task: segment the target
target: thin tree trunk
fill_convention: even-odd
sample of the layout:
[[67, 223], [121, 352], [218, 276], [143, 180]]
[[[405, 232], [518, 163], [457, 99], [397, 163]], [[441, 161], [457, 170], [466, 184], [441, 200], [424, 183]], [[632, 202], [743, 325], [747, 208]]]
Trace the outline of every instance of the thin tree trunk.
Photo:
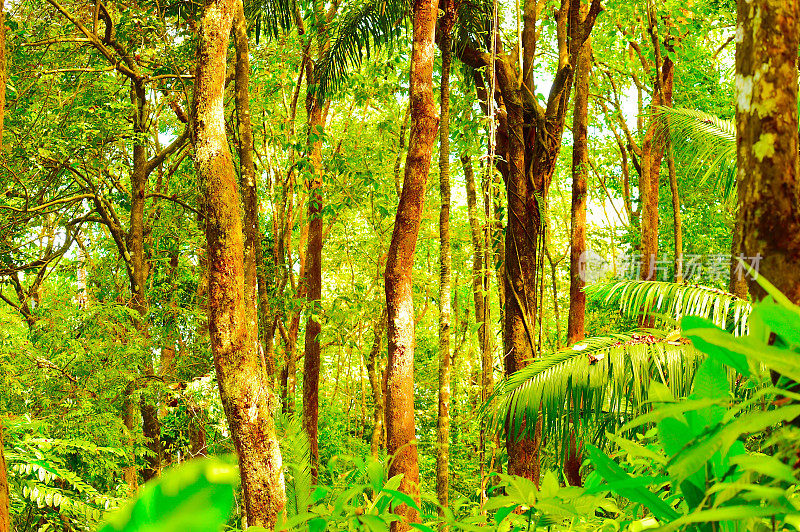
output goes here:
[[[314, 173], [309, 185], [309, 198], [308, 209], [309, 229], [306, 259], [307, 310], [308, 316], [305, 333], [303, 376], [303, 414], [304, 426], [309, 439], [311, 455], [311, 472], [312, 482], [316, 483], [318, 474], [319, 460], [318, 439], [319, 379], [321, 359], [320, 333], [321, 327], [318, 316], [321, 311], [322, 285], [322, 255], [324, 226], [322, 211], [323, 203], [322, 192], [323, 178], [322, 155], [322, 138], [327, 115], [329, 102], [318, 102], [316, 93], [309, 91], [306, 103], [308, 114], [308, 145]], [[313, 75], [310, 71], [306, 77], [313, 81]]]
[[248, 301], [245, 294], [244, 247], [236, 174], [225, 136], [224, 89], [228, 43], [234, 17], [241, 8], [241, 0], [210, 0], [205, 5], [198, 37], [198, 49], [193, 108], [193, 134], [197, 172], [206, 188], [207, 205], [206, 230], [209, 270], [209, 330], [220, 395], [238, 457], [248, 524], [272, 528], [285, 505], [285, 497], [281, 458], [272, 415], [275, 398], [259, 359], [256, 346], [257, 330], [250, 325], [248, 305], [255, 305], [255, 300]]
[[444, 508], [448, 507], [449, 477], [450, 404], [451, 400], [451, 309], [452, 289], [451, 285], [452, 267], [450, 232], [450, 206], [451, 198], [450, 175], [450, 151], [449, 134], [450, 94], [449, 81], [452, 57], [451, 48], [452, 30], [455, 14], [454, 0], [448, 0], [445, 9], [444, 19], [440, 28], [442, 32], [441, 40], [442, 58], [440, 96], [440, 131], [439, 172], [440, 203], [439, 224], [440, 250], [439, 309], [439, 382], [437, 432], [436, 488], [440, 515], [444, 515]]
[[[135, 387], [135, 383], [131, 381], [126, 384], [124, 392], [123, 415], [123, 423], [128, 433], [127, 440], [128, 445], [133, 446], [134, 439], [133, 434], [135, 428], [138, 420], [136, 404], [133, 399]], [[135, 492], [138, 488], [138, 472], [135, 463], [135, 456], [131, 456], [131, 463], [123, 468], [123, 478], [131, 492]]]
[[[7, 477], [7, 469], [4, 454], [3, 421], [0, 417], [0, 532], [10, 532], [11, 528], [9, 487]], [[6, 101], [6, 52], [5, 19], [4, 0], [0, 0], [0, 141], [2, 138], [3, 132], [5, 103]]]
[[370, 450], [373, 457], [377, 458], [380, 450], [383, 444], [384, 428], [384, 400], [382, 380], [377, 362], [386, 329], [387, 313], [385, 305], [381, 314], [374, 327], [374, 336], [372, 345], [367, 362], [367, 369], [373, 400], [373, 413], [372, 415], [373, 427]]
[[573, 124], [572, 181], [570, 274], [570, 301], [567, 332], [567, 344], [571, 345], [585, 338], [585, 316], [586, 296], [583, 290], [585, 283], [585, 272], [581, 269], [586, 267], [585, 261], [586, 243], [586, 214], [588, 163], [588, 144], [587, 140], [589, 84], [591, 73], [591, 37], [588, 37], [580, 52], [575, 74], [575, 90]]
[[[490, 337], [490, 332], [487, 325], [488, 299], [488, 282], [489, 276], [486, 252], [489, 244], [481, 228], [477, 210], [477, 193], [474, 172], [471, 157], [467, 155], [462, 155], [461, 160], [465, 178], [469, 221], [473, 248], [473, 260], [472, 287], [475, 312], [475, 321], [478, 328], [478, 337], [481, 361], [481, 380], [480, 395], [481, 403], [485, 402], [491, 393], [493, 386], [493, 366], [492, 355], [489, 343]], [[486, 429], [485, 424], [480, 424], [479, 443], [480, 485], [483, 486], [486, 473]], [[490, 228], [493, 220], [487, 218], [486, 223]]]
[[683, 253], [682, 230], [682, 219], [680, 209], [680, 198], [674, 157], [671, 137], [667, 131], [666, 146], [666, 153], [673, 209], [673, 226], [675, 261], [675, 280], [678, 284], [683, 282]]
[[[0, 418], [0, 532], [11, 532], [10, 505], [10, 499], [8, 482], [7, 477], [7, 469], [3, 451], [4, 442], [2, 421]], [[0, 45], [4, 44], [4, 37], [0, 37]], [[0, 22], [2, 22], [2, 15], [0, 15]], [[4, 61], [4, 58], [0, 58], [0, 62]], [[0, 10], [2, 10], [2, 4], [0, 4]], [[0, 117], [2, 117], [2, 111], [0, 111]], [[0, 32], [4, 32], [1, 28]], [[2, 97], [4, 100], [4, 93]]]
[[[413, 10], [413, 39], [410, 76], [411, 130], [403, 187], [395, 221], [385, 272], [385, 286], [388, 316], [388, 347], [386, 404], [387, 412], [387, 451], [394, 457], [388, 475], [404, 474], [399, 489], [419, 502], [419, 469], [414, 420], [414, 318], [412, 284], [414, 253], [421, 222], [425, 191], [438, 120], [433, 94], [434, 35], [438, 4], [437, 0], [415, 0]], [[405, 520], [391, 523], [392, 532], [409, 530], [408, 523], [419, 521], [418, 513], [410, 506], [402, 505], [396, 510]]]

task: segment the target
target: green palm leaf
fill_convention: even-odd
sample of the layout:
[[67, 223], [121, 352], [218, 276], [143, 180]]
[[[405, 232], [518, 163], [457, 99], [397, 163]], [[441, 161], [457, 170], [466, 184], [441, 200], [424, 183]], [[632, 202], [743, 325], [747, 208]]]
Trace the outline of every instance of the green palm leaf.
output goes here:
[[606, 304], [618, 306], [622, 315], [632, 318], [652, 317], [675, 323], [685, 316], [695, 316], [709, 319], [718, 327], [730, 329], [737, 335], [746, 333], [746, 322], [751, 310], [749, 302], [727, 292], [706, 286], [656, 281], [626, 280], [617, 280], [590, 285], [585, 288], [587, 297]]
[[541, 415], [544, 432], [548, 437], [563, 442], [571, 423], [575, 427], [604, 423], [606, 430], [612, 430], [628, 419], [645, 411], [647, 407], [647, 392], [652, 382], [657, 381], [667, 386], [675, 396], [685, 396], [690, 389], [695, 369], [703, 355], [676, 331], [670, 332], [654, 329], [642, 329], [636, 331], [587, 339], [574, 346], [546, 355], [531, 362], [529, 366], [513, 374], [499, 384], [490, 400], [497, 399], [496, 405], [488, 415], [490, 425], [503, 436], [532, 431]]
[[244, 5], [245, 17], [253, 26], [257, 45], [262, 34], [271, 38], [276, 38], [281, 31], [287, 31], [292, 27], [297, 3], [296, 0], [245, 0]]
[[729, 200], [735, 195], [736, 177], [736, 128], [733, 120], [725, 120], [710, 114], [695, 110], [665, 107], [656, 107], [654, 113], [666, 119], [657, 121], [660, 128], [660, 134], [671, 134], [675, 156], [688, 162], [688, 168], [694, 167], [701, 183], [712, 178], [720, 189], [724, 191], [724, 197]]
[[338, 89], [346, 78], [349, 68], [358, 68], [366, 56], [368, 60], [373, 50], [393, 42], [400, 35], [410, 11], [410, 4], [408, 0], [362, 0], [351, 2], [343, 6], [333, 28], [330, 43], [315, 69], [318, 85], [316, 89], [318, 98], [322, 98], [327, 94]]

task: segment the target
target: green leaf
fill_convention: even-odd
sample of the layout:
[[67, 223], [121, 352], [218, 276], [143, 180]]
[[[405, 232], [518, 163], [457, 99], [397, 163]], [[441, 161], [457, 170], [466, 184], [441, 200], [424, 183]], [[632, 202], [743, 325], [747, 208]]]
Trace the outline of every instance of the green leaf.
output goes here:
[[780, 480], [782, 480], [790, 484], [797, 484], [798, 482], [794, 469], [772, 456], [759, 453], [752, 454], [744, 454], [730, 458], [730, 463], [735, 464], [746, 470], [748, 470]]
[[239, 481], [238, 468], [215, 459], [190, 460], [175, 469], [167, 471], [161, 478], [144, 485], [135, 499], [109, 517], [106, 525], [101, 528], [101, 532], [217, 532], [228, 519], [234, 500], [234, 491]]
[[401, 504], [405, 504], [416, 510], [416, 511], [421, 513], [421, 510], [418, 505], [413, 498], [406, 494], [400, 491], [391, 489], [383, 488], [381, 491], [386, 493], [390, 495], [395, 501], [399, 501], [398, 505]]
[[608, 483], [608, 487], [617, 494], [647, 507], [654, 516], [660, 520], [670, 521], [678, 517], [678, 513], [664, 501], [648, 490], [641, 488], [632, 488], [621, 484], [615, 487], [614, 482], [621, 481], [630, 481], [634, 479], [612, 460], [596, 447], [592, 445], [586, 445], [586, 449], [592, 463], [598, 472]]
[[500, 508], [496, 513], [495, 511], [494, 520], [497, 525], [498, 525], [510, 514], [519, 506], [515, 504]]

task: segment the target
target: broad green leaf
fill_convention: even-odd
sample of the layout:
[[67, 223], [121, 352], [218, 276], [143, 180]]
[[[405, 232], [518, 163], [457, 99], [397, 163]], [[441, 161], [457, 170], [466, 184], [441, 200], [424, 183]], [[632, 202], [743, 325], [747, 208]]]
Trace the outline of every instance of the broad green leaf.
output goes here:
[[135, 499], [109, 517], [101, 532], [217, 532], [227, 520], [234, 501], [234, 490], [239, 483], [238, 468], [215, 459], [190, 460], [175, 469], [167, 471], [162, 478], [144, 485]]
[[593, 445], [585, 445], [592, 463], [600, 475], [604, 477], [613, 491], [630, 500], [641, 504], [648, 508], [657, 519], [670, 521], [678, 517], [678, 513], [664, 501], [647, 489], [622, 486], [615, 490], [611, 483], [617, 481], [627, 481], [634, 480], [623, 469]]

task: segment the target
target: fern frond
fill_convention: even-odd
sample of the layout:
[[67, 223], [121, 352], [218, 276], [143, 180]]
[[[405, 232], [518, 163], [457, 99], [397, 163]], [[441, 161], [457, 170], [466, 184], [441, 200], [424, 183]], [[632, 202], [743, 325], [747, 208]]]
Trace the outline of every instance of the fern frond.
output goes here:
[[280, 415], [277, 422], [286, 469], [285, 478], [285, 486], [287, 498], [286, 512], [288, 518], [307, 512], [312, 500], [311, 457], [310, 443], [299, 416], [284, 417]]
[[689, 167], [694, 167], [700, 183], [712, 178], [723, 192], [726, 199], [734, 196], [736, 181], [736, 128], [733, 120], [725, 120], [710, 114], [695, 110], [665, 107], [656, 107], [653, 113], [665, 119], [657, 121], [660, 134], [670, 134], [673, 141], [673, 146], [677, 156], [689, 162]]
[[490, 425], [502, 435], [526, 433], [533, 430], [540, 416], [543, 422], [543, 432], [556, 442], [563, 441], [570, 424], [577, 427], [606, 422], [608, 431], [646, 409], [647, 391], [654, 380], [664, 383], [676, 396], [687, 395], [692, 382], [694, 371], [703, 355], [676, 331], [670, 332], [654, 329], [642, 329], [628, 333], [589, 338], [573, 346], [533, 360], [530, 365], [508, 377], [497, 386], [490, 401], [496, 398], [497, 404], [488, 416]]
[[720, 328], [732, 330], [736, 335], [745, 335], [747, 319], [751, 310], [749, 302], [727, 292], [714, 288], [700, 285], [684, 284], [669, 282], [633, 280], [626, 279], [593, 284], [584, 288], [588, 298], [610, 305], [617, 305], [622, 315], [630, 318], [651, 317], [658, 318], [664, 316], [676, 322], [685, 316], [695, 316], [709, 319]]
[[334, 23], [332, 38], [323, 56], [315, 67], [315, 76], [318, 81], [315, 94], [319, 100], [338, 89], [346, 78], [350, 68], [359, 68], [364, 57], [369, 58], [373, 50], [391, 43], [398, 38], [410, 11], [410, 4], [408, 0], [362, 0], [351, 2], [342, 7], [342, 11]]

